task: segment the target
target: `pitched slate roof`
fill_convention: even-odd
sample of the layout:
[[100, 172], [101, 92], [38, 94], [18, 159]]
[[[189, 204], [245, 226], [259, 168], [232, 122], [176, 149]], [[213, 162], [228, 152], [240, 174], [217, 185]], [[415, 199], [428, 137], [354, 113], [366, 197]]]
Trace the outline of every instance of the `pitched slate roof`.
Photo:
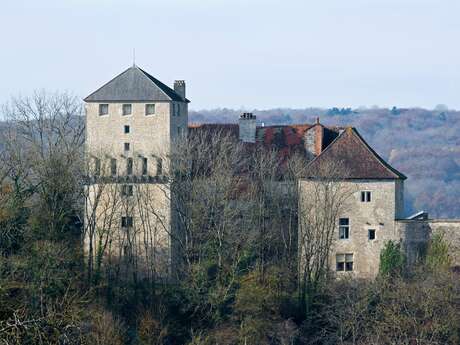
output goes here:
[[95, 102], [138, 101], [169, 101], [190, 102], [181, 96], [172, 89], [155, 78], [140, 68], [134, 65], [120, 74], [91, 94], [84, 99], [85, 102]]
[[[392, 167], [381, 158], [364, 140], [355, 128], [348, 127], [319, 155], [308, 164], [306, 178], [315, 178], [320, 177], [327, 178], [360, 179], [405, 179], [407, 177]], [[340, 167], [329, 172], [324, 167], [331, 167], [334, 162]]]

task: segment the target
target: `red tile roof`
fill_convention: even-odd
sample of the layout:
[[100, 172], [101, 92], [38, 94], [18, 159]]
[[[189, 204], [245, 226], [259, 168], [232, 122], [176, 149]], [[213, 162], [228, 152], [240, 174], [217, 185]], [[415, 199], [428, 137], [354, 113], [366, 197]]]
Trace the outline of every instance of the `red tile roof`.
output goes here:
[[[308, 164], [306, 178], [313, 178], [322, 177], [350, 179], [405, 179], [407, 177], [392, 167], [381, 158], [364, 140], [355, 128], [350, 127], [345, 130], [319, 155]], [[323, 169], [323, 167], [331, 167], [333, 162], [337, 163], [341, 166], [334, 171]]]
[[[268, 149], [277, 149], [283, 162], [294, 153], [300, 153], [304, 155], [307, 161], [310, 156], [306, 154], [305, 138], [308, 131], [318, 125], [323, 127], [322, 153], [308, 163], [306, 178], [317, 178], [321, 167], [330, 162], [339, 162], [343, 168], [340, 176], [334, 175], [335, 178], [358, 179], [405, 179], [406, 177], [383, 160], [364, 140], [355, 128], [349, 127], [345, 129], [341, 127], [326, 127], [320, 124], [302, 124], [298, 125], [283, 125], [256, 127], [256, 143], [245, 143], [250, 147], [262, 146]], [[188, 127], [192, 130], [218, 131], [223, 134], [228, 134], [238, 140], [239, 134], [239, 124], [195, 124]]]

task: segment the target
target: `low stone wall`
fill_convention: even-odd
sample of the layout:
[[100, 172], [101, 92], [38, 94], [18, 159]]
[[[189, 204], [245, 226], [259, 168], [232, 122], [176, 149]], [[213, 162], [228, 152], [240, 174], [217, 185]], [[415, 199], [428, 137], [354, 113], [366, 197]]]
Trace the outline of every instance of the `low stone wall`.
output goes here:
[[442, 234], [445, 241], [449, 244], [450, 252], [452, 256], [454, 266], [460, 266], [460, 219], [436, 219], [427, 221], [431, 230], [431, 235], [436, 234]]
[[460, 219], [438, 219], [416, 220], [404, 220], [396, 220], [396, 228], [399, 232], [400, 236], [406, 255], [409, 264], [414, 264], [426, 251], [429, 239], [435, 234], [442, 234], [443, 238], [449, 245], [450, 251], [453, 261], [453, 266], [460, 266]]

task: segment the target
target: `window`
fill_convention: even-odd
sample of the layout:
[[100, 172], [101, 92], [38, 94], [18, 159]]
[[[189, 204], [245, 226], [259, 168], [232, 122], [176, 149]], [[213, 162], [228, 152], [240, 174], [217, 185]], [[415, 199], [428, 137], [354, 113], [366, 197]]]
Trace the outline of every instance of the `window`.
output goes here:
[[124, 128], [124, 132], [125, 134], [129, 134], [130, 132], [130, 126], [129, 125], [125, 125]]
[[133, 114], [132, 113], [132, 105], [130, 104], [123, 104], [122, 107], [122, 115], [124, 116]]
[[124, 149], [125, 151], [129, 151], [130, 149], [130, 143], [124, 143]]
[[128, 228], [133, 226], [133, 217], [129, 216], [125, 216], [121, 217], [121, 226], [124, 228]]
[[180, 136], [182, 133], [182, 129], [179, 125], [177, 128], [177, 134]]
[[107, 104], [99, 104], [99, 114], [100, 116], [107, 115], [108, 115], [108, 111], [109, 105]]
[[361, 194], [361, 202], [371, 202], [371, 191], [362, 191]]
[[142, 175], [147, 175], [148, 171], [148, 161], [146, 157], [143, 157], [142, 160]]
[[336, 257], [336, 271], [353, 271], [353, 254], [337, 254]]
[[145, 109], [145, 115], [154, 115], [155, 113], [155, 104], [146, 104]]
[[339, 221], [339, 239], [348, 239], [349, 237], [349, 218], [340, 218]]
[[368, 229], [368, 240], [375, 240], [376, 230], [374, 229]]
[[94, 174], [95, 176], [99, 176], [101, 172], [101, 162], [99, 158], [95, 158], [95, 169]]
[[117, 174], [117, 160], [114, 158], [112, 158], [111, 161], [111, 175], [113, 176]]
[[157, 158], [157, 175], [162, 175], [162, 160], [161, 158]]
[[132, 175], [133, 173], [133, 160], [132, 158], [128, 158], [127, 161], [127, 175]]
[[133, 196], [133, 185], [122, 185], [121, 194], [121, 195], [126, 197], [129, 196]]
[[180, 116], [180, 103], [177, 103], [176, 106], [176, 116]]

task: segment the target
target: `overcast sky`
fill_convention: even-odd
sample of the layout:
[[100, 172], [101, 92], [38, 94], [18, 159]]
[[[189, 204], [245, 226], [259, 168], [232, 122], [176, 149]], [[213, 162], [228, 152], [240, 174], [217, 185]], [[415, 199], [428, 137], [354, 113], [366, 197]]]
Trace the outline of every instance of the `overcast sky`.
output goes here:
[[440, 103], [460, 110], [460, 0], [167, 0], [29, 0], [2, 0], [0, 14], [0, 103], [17, 94], [29, 95], [34, 89], [67, 90], [84, 97], [132, 64], [134, 47], [138, 65], [170, 86], [174, 79], [185, 79], [192, 109], [220, 107], [253, 108], [331, 106], [418, 106], [431, 108]]

